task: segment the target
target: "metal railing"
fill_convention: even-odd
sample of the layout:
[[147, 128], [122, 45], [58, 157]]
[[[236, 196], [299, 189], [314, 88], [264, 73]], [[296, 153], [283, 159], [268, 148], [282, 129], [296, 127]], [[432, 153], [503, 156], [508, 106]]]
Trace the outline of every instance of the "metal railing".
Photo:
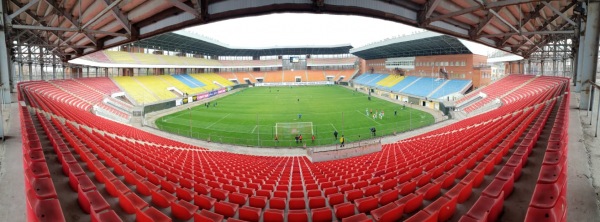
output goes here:
[[[595, 93], [600, 93], [600, 85], [590, 80], [588, 80], [584, 83], [588, 83], [590, 84], [588, 96], [588, 103], [590, 107], [587, 110], [587, 116], [589, 116], [589, 123], [590, 127], [592, 125], [593, 117], [593, 106], [592, 108], [593, 102], [592, 104], [593, 96], [593, 91], [595, 87]], [[600, 118], [600, 99], [596, 102], [598, 107], [596, 111], [596, 127], [594, 137], [598, 137], [598, 130], [600, 127], [598, 126]]]

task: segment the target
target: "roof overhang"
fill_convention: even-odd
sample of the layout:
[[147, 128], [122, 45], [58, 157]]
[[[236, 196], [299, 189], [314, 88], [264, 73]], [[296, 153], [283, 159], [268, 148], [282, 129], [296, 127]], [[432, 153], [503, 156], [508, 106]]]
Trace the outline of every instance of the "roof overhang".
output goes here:
[[263, 56], [286, 55], [303, 55], [326, 54], [348, 54], [352, 46], [348, 44], [325, 46], [279, 46], [259, 48], [240, 48], [232, 47], [226, 44], [210, 38], [186, 31], [177, 31], [175, 32], [162, 34], [157, 36], [132, 43], [132, 46], [171, 51], [183, 52], [196, 54], [218, 56]]
[[446, 35], [430, 32], [422, 32], [416, 34], [389, 39], [388, 39], [355, 49], [351, 49], [350, 52], [355, 55], [366, 60], [399, 57], [413, 57], [420, 56], [443, 55], [466, 54], [471, 54], [474, 52], [467, 45], [457, 38]]

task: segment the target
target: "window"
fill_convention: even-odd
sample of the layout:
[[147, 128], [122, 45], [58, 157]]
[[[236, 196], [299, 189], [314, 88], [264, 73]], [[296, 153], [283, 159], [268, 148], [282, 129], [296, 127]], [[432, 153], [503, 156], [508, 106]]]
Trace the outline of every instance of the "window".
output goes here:
[[465, 74], [461, 74], [461, 78], [465, 79], [463, 78], [465, 78]]

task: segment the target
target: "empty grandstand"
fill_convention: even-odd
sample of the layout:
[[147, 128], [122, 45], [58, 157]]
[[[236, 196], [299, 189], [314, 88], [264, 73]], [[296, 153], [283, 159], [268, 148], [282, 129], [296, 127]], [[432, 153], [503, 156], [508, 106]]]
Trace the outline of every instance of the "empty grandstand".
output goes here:
[[[0, 3], [0, 136], [0, 220], [45, 222], [84, 221], [320, 222], [463, 221], [597, 221], [600, 216], [597, 133], [600, 129], [600, 99], [597, 72], [600, 18], [600, 1], [461, 1], [455, 0], [401, 1], [281, 0], [273, 1], [241, 0], [113, 1], [7, 0]], [[236, 47], [180, 29], [195, 25], [211, 25], [245, 16], [291, 13], [336, 14], [335, 23], [280, 20], [280, 26], [253, 24], [229, 29], [227, 34], [238, 39], [254, 37], [250, 31], [266, 32], [291, 27], [294, 32], [331, 40], [329, 27], [341, 27], [356, 35], [373, 37], [377, 30], [393, 30], [387, 27], [335, 24], [349, 15], [367, 16], [430, 30], [395, 37], [377, 36], [383, 40], [355, 48], [349, 44], [320, 46], [304, 41], [295, 46]], [[494, 69], [474, 44], [482, 44], [519, 57], [507, 63], [497, 58]], [[260, 142], [256, 145], [232, 145], [214, 133], [220, 128], [228, 128], [227, 138], [241, 141], [243, 133]], [[169, 122], [190, 134], [157, 129], [155, 120]], [[261, 114], [275, 120], [273, 124], [260, 117], [261, 110], [248, 105], [270, 104], [273, 112]], [[194, 137], [194, 126], [207, 132], [205, 138]], [[327, 122], [313, 125], [317, 117]]]
[[[20, 110], [24, 138], [29, 138], [23, 143], [28, 205], [32, 206], [28, 212], [28, 218], [49, 218], [56, 222], [84, 212], [97, 220], [114, 220], [133, 217], [155, 220], [166, 218], [205, 220], [222, 220], [226, 218], [267, 221], [298, 217], [315, 220], [327, 220], [355, 218], [370, 218], [380, 221], [405, 219], [419, 221], [431, 218], [444, 221], [449, 219], [474, 220], [490, 220], [501, 215], [502, 203], [512, 201], [511, 191], [521, 180], [522, 171], [542, 165], [540, 175], [555, 174], [548, 177], [540, 176], [535, 189], [528, 192], [530, 207], [522, 210], [527, 213], [525, 219], [531, 220], [548, 211], [561, 218], [566, 210], [558, 206], [564, 204], [566, 170], [565, 165], [565, 126], [569, 97], [563, 93], [568, 90], [567, 79], [552, 77], [539, 77], [539, 82], [515, 77], [520, 83], [532, 85], [509, 93], [511, 102], [494, 111], [473, 117], [419, 136], [384, 146], [381, 152], [342, 160], [314, 163], [305, 157], [261, 157], [218, 152], [208, 152], [204, 149], [176, 142], [94, 116], [80, 107], [86, 103], [62, 99], [72, 97], [69, 93], [55, 88], [54, 83], [36, 82], [20, 84], [19, 98], [25, 105]], [[80, 208], [63, 211], [61, 207], [70, 203], [58, 196], [77, 196]], [[525, 164], [533, 149], [557, 158], [535, 158], [536, 163]], [[49, 169], [59, 169], [60, 174], [49, 174]], [[372, 162], [357, 169], [356, 163]], [[196, 163], [195, 158], [211, 160]], [[59, 161], [47, 161], [44, 157], [57, 159]], [[52, 181], [66, 181], [60, 185]], [[192, 166], [203, 170], [191, 170]], [[504, 207], [513, 210], [518, 210], [510, 206]], [[493, 179], [485, 180], [486, 175]]]

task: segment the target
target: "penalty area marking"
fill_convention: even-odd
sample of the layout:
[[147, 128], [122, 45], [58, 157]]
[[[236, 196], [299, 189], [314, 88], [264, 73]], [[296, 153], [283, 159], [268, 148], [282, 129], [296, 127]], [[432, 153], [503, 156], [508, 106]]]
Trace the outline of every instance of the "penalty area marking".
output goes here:
[[254, 133], [256, 129], [258, 126], [259, 125], [255, 125], [255, 126], [252, 131], [251, 133]]
[[228, 114], [216, 121], [210, 125], [204, 128], [207, 129], [211, 127], [217, 123], [224, 119], [230, 115], [232, 114], [230, 113], [228, 113]]
[[331, 123], [329, 124], [335, 129], [333, 130], [337, 131], [336, 127]]

